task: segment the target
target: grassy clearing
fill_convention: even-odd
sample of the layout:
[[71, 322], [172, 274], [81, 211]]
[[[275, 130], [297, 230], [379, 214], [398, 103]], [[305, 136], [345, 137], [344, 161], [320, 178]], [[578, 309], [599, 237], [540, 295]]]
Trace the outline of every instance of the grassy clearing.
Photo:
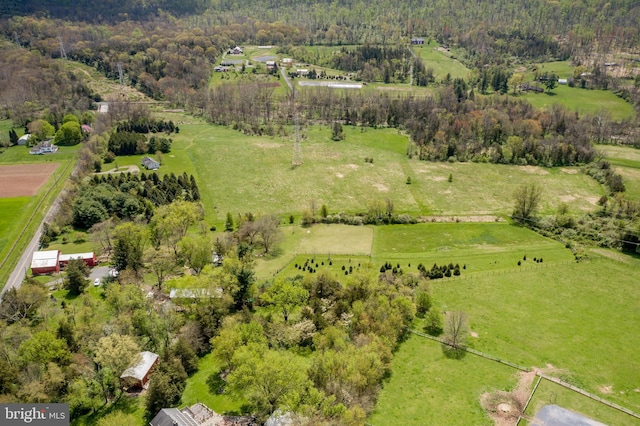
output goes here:
[[469, 76], [470, 70], [457, 60], [452, 53], [441, 48], [435, 41], [431, 41], [429, 44], [412, 46], [412, 49], [417, 56], [422, 59], [426, 67], [434, 69], [434, 76], [437, 80], [441, 80], [445, 78], [448, 73], [453, 78], [462, 78], [466, 79]]
[[182, 406], [192, 405], [198, 402], [202, 402], [218, 413], [223, 414], [239, 413], [244, 402], [224, 393], [211, 393], [206, 381], [210, 375], [219, 373], [222, 367], [214, 358], [210, 353], [200, 359], [198, 371], [187, 380], [187, 384], [182, 396]]
[[501, 364], [468, 354], [460, 360], [445, 358], [439, 343], [412, 334], [400, 347], [394, 356], [392, 377], [384, 383], [374, 411], [368, 420], [369, 425], [420, 425], [433, 424], [462, 425], [492, 425], [493, 421], [486, 415], [480, 404], [480, 397], [483, 393], [498, 390], [510, 390], [516, 384], [516, 370]]
[[[393, 200], [396, 212], [418, 215], [441, 215], [510, 214], [513, 203], [512, 193], [521, 183], [533, 181], [545, 187], [543, 212], [554, 212], [560, 202], [566, 202], [574, 212], [593, 209], [604, 190], [595, 181], [579, 173], [577, 168], [550, 169], [471, 163], [433, 163], [407, 159], [406, 154], [409, 138], [393, 129], [374, 130], [344, 125], [346, 139], [341, 142], [330, 141], [330, 130], [323, 126], [313, 126], [303, 130], [303, 166], [291, 168], [293, 149], [293, 135], [282, 137], [250, 137], [233, 130], [204, 123], [186, 124], [180, 125], [181, 132], [174, 137], [172, 152], [164, 156], [165, 162], [159, 173], [194, 174], [198, 182], [208, 221], [221, 226], [227, 213], [273, 213], [288, 217], [291, 213], [297, 217], [314, 202], [317, 208], [326, 203], [330, 214], [365, 212], [372, 200]], [[117, 158], [117, 165], [140, 164], [141, 156]], [[407, 177], [411, 177], [412, 185], [406, 185]], [[364, 162], [367, 157], [373, 159], [373, 163]], [[450, 173], [453, 181], [447, 182]]]
[[93, 426], [97, 425], [100, 419], [110, 414], [120, 412], [131, 416], [132, 423], [126, 426], [141, 425], [146, 424], [145, 413], [146, 397], [144, 396], [131, 397], [123, 396], [116, 402], [100, 409], [93, 413], [86, 415], [80, 417], [71, 422], [71, 426]]
[[[511, 213], [513, 206], [513, 193], [524, 182], [535, 182], [544, 188], [541, 209], [543, 214], [553, 213], [561, 202], [567, 203], [573, 212], [593, 210], [596, 206], [597, 200], [604, 192], [600, 185], [592, 179], [580, 173], [578, 168], [551, 168], [512, 166], [478, 163], [435, 163], [411, 160], [409, 163], [412, 182], [409, 186], [414, 200], [422, 206], [421, 212], [425, 214], [444, 215], [475, 215], [490, 214], [507, 215]], [[448, 182], [448, 177], [451, 173], [453, 182]]]
[[554, 104], [559, 104], [570, 110], [575, 111], [581, 114], [594, 114], [603, 111], [608, 111], [614, 120], [621, 120], [625, 118], [634, 118], [636, 114], [631, 104], [618, 97], [609, 91], [601, 90], [591, 90], [576, 88], [572, 88], [561, 84], [550, 93], [538, 93], [532, 92], [517, 96], [530, 102], [534, 107], [543, 109], [548, 108]]
[[[577, 412], [605, 424], [612, 425], [637, 424], [638, 420], [626, 414], [572, 391], [552, 382], [542, 379], [527, 409], [525, 416], [532, 418], [544, 405], [554, 404], [566, 408], [570, 407], [572, 411]], [[531, 424], [526, 421], [521, 421], [520, 425]], [[605, 400], [609, 397], [605, 394], [600, 395]]]
[[636, 283], [640, 261], [629, 257], [629, 264], [597, 259], [587, 263], [546, 264], [542, 267], [525, 267], [519, 272], [470, 275], [464, 279], [451, 282], [434, 283], [432, 287], [435, 299], [444, 310], [462, 310], [468, 313], [471, 328], [479, 337], [470, 341], [472, 347], [521, 365], [544, 367], [549, 364], [560, 370], [559, 374], [564, 380], [597, 394], [601, 386], [612, 386], [613, 393], [605, 396], [610, 400], [635, 411], [640, 411], [640, 393], [633, 390], [638, 388], [637, 366], [629, 360], [637, 358], [640, 342], [636, 337], [638, 301], [640, 290]]

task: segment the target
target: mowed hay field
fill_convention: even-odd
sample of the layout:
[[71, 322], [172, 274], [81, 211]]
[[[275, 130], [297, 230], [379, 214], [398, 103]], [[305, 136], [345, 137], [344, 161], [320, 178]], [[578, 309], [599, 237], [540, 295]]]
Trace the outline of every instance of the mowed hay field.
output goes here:
[[[174, 142], [171, 153], [165, 154], [160, 173], [194, 174], [198, 182], [208, 221], [214, 224], [223, 224], [227, 211], [235, 215], [250, 212], [255, 214], [272, 213], [287, 217], [291, 214], [298, 217], [314, 203], [318, 210], [324, 203], [331, 213], [365, 213], [371, 201], [392, 199], [396, 212], [417, 215], [509, 215], [513, 207], [513, 191], [524, 182], [536, 182], [544, 188], [542, 212], [553, 213], [559, 204], [567, 203], [571, 212], [578, 213], [596, 208], [597, 201], [604, 193], [602, 187], [592, 179], [580, 173], [578, 168], [560, 168], [522, 167], [475, 163], [432, 163], [407, 158], [408, 137], [394, 129], [375, 130], [361, 127], [344, 126], [346, 140], [339, 142], [331, 141], [331, 131], [325, 126], [305, 127], [302, 148], [304, 165], [291, 167], [294, 136], [278, 137], [259, 137], [247, 136], [233, 130], [200, 122], [180, 124], [180, 133], [172, 136]], [[117, 165], [140, 164], [141, 156], [117, 158]], [[365, 158], [373, 158], [373, 163], [365, 162]], [[453, 182], [447, 182], [450, 174]], [[412, 184], [406, 184], [409, 176]]]

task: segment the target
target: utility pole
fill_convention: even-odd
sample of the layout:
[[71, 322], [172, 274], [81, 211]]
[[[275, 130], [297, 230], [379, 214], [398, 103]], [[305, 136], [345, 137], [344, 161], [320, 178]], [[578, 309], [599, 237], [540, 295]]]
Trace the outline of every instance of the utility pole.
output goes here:
[[59, 42], [60, 46], [60, 48], [61, 58], [66, 59], [67, 59], [67, 56], [65, 50], [63, 41], [61, 37], [58, 37]]

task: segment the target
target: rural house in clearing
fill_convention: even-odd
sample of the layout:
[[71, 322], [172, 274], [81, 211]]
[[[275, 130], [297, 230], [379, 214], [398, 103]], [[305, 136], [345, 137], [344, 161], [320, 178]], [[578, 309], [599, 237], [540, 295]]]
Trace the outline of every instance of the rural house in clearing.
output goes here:
[[54, 153], [58, 151], [58, 146], [54, 145], [51, 141], [52, 140], [48, 140], [38, 144], [29, 151], [30, 154], [37, 155], [52, 153]]
[[422, 38], [411, 38], [411, 44], [416, 45], [423, 45], [424, 43], [424, 39]]
[[243, 54], [243, 49], [238, 46], [237, 46], [232, 49], [229, 49], [227, 53], [230, 54], [238, 55]]

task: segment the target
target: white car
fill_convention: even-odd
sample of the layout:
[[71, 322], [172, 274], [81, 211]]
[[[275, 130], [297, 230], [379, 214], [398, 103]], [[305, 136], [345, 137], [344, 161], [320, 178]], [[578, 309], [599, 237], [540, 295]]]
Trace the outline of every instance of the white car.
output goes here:
[[94, 286], [99, 286], [101, 282], [101, 279], [100, 278], [96, 278], [94, 281]]

